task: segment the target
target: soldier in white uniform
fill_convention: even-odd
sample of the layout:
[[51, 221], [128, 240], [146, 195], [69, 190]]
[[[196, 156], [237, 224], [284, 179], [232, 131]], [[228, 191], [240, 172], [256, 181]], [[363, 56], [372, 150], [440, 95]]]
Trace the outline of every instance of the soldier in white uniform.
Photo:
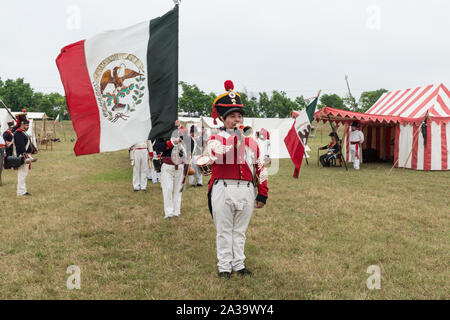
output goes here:
[[164, 218], [167, 219], [180, 216], [180, 211], [182, 199], [182, 193], [184, 189], [183, 185], [187, 174], [185, 160], [190, 157], [189, 152], [192, 152], [193, 145], [189, 136], [185, 134], [185, 130], [177, 119], [175, 123], [176, 130], [173, 134], [172, 138], [160, 138], [156, 140], [155, 146], [155, 150], [157, 153], [161, 153], [162, 162], [161, 171], [161, 185], [164, 202]]
[[264, 164], [267, 165], [271, 163], [270, 154], [270, 135], [268, 131], [266, 129], [262, 128], [257, 134], [258, 144], [260, 151], [264, 158]]
[[26, 178], [31, 168], [31, 162], [33, 162], [37, 159], [33, 159], [31, 155], [32, 151], [32, 144], [31, 139], [26, 132], [29, 127], [29, 121], [25, 114], [17, 115], [17, 123], [18, 127], [13, 135], [13, 155], [23, 157], [24, 163], [17, 169], [18, 173], [17, 196], [32, 196], [27, 190], [26, 183]]
[[133, 188], [135, 192], [140, 191], [146, 191], [147, 187], [147, 176], [149, 168], [149, 163], [148, 165], [149, 157], [149, 153], [153, 151], [151, 141], [146, 141], [133, 145], [130, 150], [130, 156], [131, 164], [133, 167]]
[[353, 122], [351, 125], [351, 130], [349, 136], [349, 148], [351, 157], [355, 171], [360, 169], [360, 162], [362, 155], [362, 150], [361, 146], [364, 141], [364, 137], [363, 133], [359, 130], [357, 122]]

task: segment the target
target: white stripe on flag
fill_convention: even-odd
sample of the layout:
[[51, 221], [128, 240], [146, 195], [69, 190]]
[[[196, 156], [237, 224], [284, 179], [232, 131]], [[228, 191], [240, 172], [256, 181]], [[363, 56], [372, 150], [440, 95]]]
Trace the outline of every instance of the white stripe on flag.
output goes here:
[[[85, 52], [87, 67], [91, 82], [100, 86], [100, 80], [107, 70], [113, 73], [113, 67], [120, 67], [118, 76], [123, 76], [126, 68], [144, 74], [145, 80], [138, 83], [138, 77], [131, 78], [123, 80], [123, 85], [128, 86], [133, 83], [140, 88], [144, 85], [144, 90], [138, 90], [139, 94], [135, 94], [133, 89], [128, 95], [121, 97], [117, 96], [117, 88], [113, 83], [109, 83], [102, 94], [110, 93], [119, 98], [117, 106], [112, 116], [105, 116], [101, 104], [99, 107], [101, 132], [100, 137], [100, 152], [125, 149], [136, 143], [146, 141], [151, 127], [149, 104], [149, 95], [147, 77], [147, 52], [149, 37], [149, 21], [147, 21], [124, 29], [105, 32], [95, 36], [85, 41]], [[136, 105], [132, 96], [143, 94], [142, 101]], [[97, 104], [100, 104], [99, 86], [96, 91]], [[115, 104], [114, 99], [106, 109], [110, 110]], [[115, 119], [121, 112], [127, 116]], [[127, 111], [129, 106], [132, 111]]]

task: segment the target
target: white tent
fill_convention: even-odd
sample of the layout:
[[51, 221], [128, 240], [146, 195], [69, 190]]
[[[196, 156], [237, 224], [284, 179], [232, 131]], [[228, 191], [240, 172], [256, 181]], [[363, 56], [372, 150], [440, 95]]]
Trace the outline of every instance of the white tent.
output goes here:
[[8, 127], [7, 123], [11, 121], [12, 119], [12, 117], [11, 117], [6, 109], [2, 108], [1, 110], [0, 108], [0, 132], [1, 134], [8, 129]]
[[[29, 128], [27, 132], [27, 133], [32, 139], [33, 144], [36, 146], [36, 137], [34, 131], [34, 119], [43, 119], [45, 115], [45, 113], [27, 113], [27, 117], [30, 121]], [[12, 118], [6, 109], [2, 108], [1, 110], [0, 108], [0, 134], [3, 134], [8, 128], [8, 124], [6, 124], [12, 120]], [[13, 115], [19, 114], [19, 112], [12, 112]]]
[[[46, 114], [42, 112], [27, 112], [27, 118], [30, 119], [35, 119], [37, 120], [44, 119], [45, 116], [46, 118]], [[20, 112], [12, 112], [12, 113], [15, 117], [16, 115], [22, 113]]]

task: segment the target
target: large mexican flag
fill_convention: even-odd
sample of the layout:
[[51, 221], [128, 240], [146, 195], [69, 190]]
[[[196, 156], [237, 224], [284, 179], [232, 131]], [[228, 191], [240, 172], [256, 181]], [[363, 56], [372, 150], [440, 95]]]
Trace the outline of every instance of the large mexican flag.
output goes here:
[[76, 155], [81, 155], [126, 149], [134, 144], [159, 137], [168, 137], [173, 129], [178, 112], [178, 5], [163, 16], [123, 29], [101, 33], [91, 38], [74, 43], [63, 48], [56, 60], [66, 95], [67, 104], [77, 137], [74, 150]]
[[293, 175], [294, 178], [298, 178], [303, 158], [305, 154], [306, 143], [311, 129], [311, 126], [316, 108], [318, 100], [318, 95], [306, 108], [300, 111], [293, 111], [294, 122], [291, 128], [285, 138], [285, 144], [287, 149], [294, 164], [295, 168]]

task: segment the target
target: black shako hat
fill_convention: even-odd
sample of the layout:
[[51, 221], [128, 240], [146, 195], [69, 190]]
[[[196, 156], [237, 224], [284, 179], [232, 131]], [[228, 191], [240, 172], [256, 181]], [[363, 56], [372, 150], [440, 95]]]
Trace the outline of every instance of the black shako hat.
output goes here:
[[218, 118], [223, 122], [227, 115], [232, 112], [237, 111], [244, 115], [244, 111], [243, 109], [244, 105], [242, 104], [240, 95], [234, 91], [234, 83], [230, 80], [226, 80], [224, 85], [226, 92], [220, 95], [214, 100], [212, 110], [212, 117], [214, 120], [214, 124], [218, 124], [216, 120]]

